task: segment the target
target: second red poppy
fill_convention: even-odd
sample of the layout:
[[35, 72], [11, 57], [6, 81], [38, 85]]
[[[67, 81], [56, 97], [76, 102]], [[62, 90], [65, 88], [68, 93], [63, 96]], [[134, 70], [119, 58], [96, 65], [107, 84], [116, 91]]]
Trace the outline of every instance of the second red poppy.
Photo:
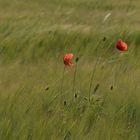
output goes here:
[[121, 40], [123, 39], [118, 39], [118, 41], [117, 41], [115, 46], [118, 50], [123, 51], [127, 51], [128, 49], [128, 47], [126, 43]]
[[63, 60], [65, 65], [68, 66], [72, 66], [73, 64], [71, 61], [70, 63], [70, 59], [74, 58], [73, 57], [73, 54], [64, 54]]

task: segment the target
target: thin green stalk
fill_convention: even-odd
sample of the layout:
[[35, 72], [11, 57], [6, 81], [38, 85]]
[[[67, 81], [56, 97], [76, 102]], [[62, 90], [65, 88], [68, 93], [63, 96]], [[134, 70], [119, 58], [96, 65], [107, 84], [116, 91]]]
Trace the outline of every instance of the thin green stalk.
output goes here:
[[67, 66], [64, 66], [62, 77], [62, 79], [60, 89], [60, 93], [62, 96], [63, 88], [64, 77], [65, 71], [65, 67]]
[[92, 85], [95, 74], [97, 66], [99, 59], [99, 57], [98, 57], [94, 66], [93, 66], [91, 78], [89, 90], [89, 92], [88, 99], [90, 104], [90, 102], [91, 96], [90, 98], [91, 93]]
[[73, 84], [73, 93], [75, 93], [75, 84], [77, 71], [77, 61], [76, 64], [74, 73]]

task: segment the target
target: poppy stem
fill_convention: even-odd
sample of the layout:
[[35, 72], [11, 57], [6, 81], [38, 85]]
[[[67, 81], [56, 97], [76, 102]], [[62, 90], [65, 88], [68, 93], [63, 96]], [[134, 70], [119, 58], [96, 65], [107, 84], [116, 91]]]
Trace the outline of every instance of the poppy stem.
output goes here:
[[89, 90], [89, 94], [88, 99], [90, 104], [90, 98], [91, 100], [90, 94], [91, 96], [91, 91], [93, 80], [93, 79], [95, 75], [96, 68], [99, 60], [99, 56], [96, 61], [94, 67], [93, 65], [92, 73], [91, 77]]
[[65, 71], [65, 65], [64, 67], [62, 77], [62, 79], [60, 89], [60, 93], [62, 96], [63, 88], [63, 84]]
[[75, 84], [77, 71], [77, 61], [76, 64], [74, 73], [73, 84], [73, 94], [75, 91]]

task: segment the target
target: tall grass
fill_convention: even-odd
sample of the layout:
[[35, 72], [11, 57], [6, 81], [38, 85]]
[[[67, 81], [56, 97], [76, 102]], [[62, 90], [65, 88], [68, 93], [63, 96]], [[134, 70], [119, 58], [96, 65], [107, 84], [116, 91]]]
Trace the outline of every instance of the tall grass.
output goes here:
[[[139, 17], [139, 0], [130, 1], [126, 0], [118, 2], [111, 0], [100, 1], [94, 0], [60, 0], [46, 0], [48, 1], [41, 0], [21, 1], [15, 0], [11, 1], [7, 0], [4, 1], [0, 0], [0, 79], [0, 139], [3, 140], [91, 140], [140, 140], [140, 103], [139, 96], [140, 86], [139, 87], [140, 79], [140, 63], [139, 46], [140, 42]], [[118, 38], [122, 38], [128, 44], [129, 48], [128, 52], [122, 54], [113, 46]], [[63, 53], [73, 53], [74, 57], [73, 61], [74, 67], [67, 67], [64, 72]], [[111, 15], [104, 21], [105, 16], [111, 11]], [[90, 104], [87, 100], [90, 99]]]

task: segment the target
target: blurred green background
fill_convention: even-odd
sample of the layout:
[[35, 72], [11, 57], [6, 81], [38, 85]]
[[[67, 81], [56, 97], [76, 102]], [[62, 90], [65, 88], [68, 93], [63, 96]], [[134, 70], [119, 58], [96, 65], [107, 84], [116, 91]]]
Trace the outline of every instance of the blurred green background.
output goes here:
[[[0, 0], [0, 139], [3, 140], [140, 140], [140, 57], [140, 0], [123, 0], [121, 1], [109, 0], [23, 0]], [[75, 65], [72, 67], [67, 67], [64, 72], [63, 57], [64, 53], [73, 53], [74, 57], [72, 61]], [[114, 46], [119, 37], [127, 43], [129, 48], [127, 52], [119, 52]], [[91, 88], [91, 103], [88, 102], [88, 97], [92, 74], [95, 69], [95, 71]], [[79, 62], [75, 61], [78, 56]], [[96, 90], [97, 85], [99, 85], [98, 89]]]

